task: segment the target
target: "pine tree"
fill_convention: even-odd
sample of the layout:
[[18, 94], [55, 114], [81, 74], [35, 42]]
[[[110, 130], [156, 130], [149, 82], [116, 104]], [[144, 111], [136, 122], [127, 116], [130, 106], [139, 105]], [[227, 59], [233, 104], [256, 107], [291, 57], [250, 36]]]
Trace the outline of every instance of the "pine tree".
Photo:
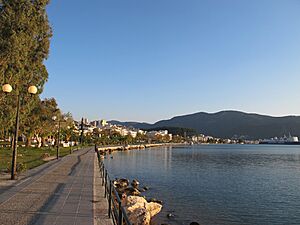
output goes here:
[[[50, 0], [0, 0], [0, 80], [1, 84], [8, 83], [12, 85], [14, 90], [11, 94], [4, 96], [2, 92], [0, 99], [0, 105], [3, 110], [0, 113], [0, 124], [4, 124], [7, 126], [11, 126], [14, 115], [16, 98], [17, 93], [26, 93], [29, 86], [34, 85], [38, 87], [39, 93], [41, 93], [44, 85], [48, 78], [48, 73], [44, 63], [49, 54], [50, 40], [52, 32], [48, 19], [46, 11], [46, 7]], [[36, 98], [26, 98], [22, 103], [27, 106], [22, 108], [23, 117], [30, 112], [30, 108], [34, 106], [33, 101], [38, 102]]]
[[24, 85], [33, 84], [38, 86], [41, 90], [48, 77], [48, 73], [44, 65], [44, 60], [47, 59], [49, 53], [50, 39], [52, 32], [48, 20], [46, 12], [46, 6], [50, 0], [3, 0], [0, 13], [0, 59], [1, 71], [4, 76], [6, 82], [13, 83], [21, 88]]

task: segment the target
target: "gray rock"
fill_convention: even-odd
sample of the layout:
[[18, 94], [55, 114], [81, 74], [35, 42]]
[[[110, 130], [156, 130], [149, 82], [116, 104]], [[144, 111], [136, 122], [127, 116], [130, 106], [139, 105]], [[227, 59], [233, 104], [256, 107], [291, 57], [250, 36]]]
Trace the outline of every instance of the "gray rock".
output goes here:
[[138, 189], [131, 187], [129, 187], [124, 190], [128, 197], [129, 196], [140, 196], [141, 194], [141, 193]]
[[168, 213], [170, 214], [167, 214], [167, 216], [170, 220], [170, 218], [174, 218], [175, 217], [172, 213]]
[[144, 186], [143, 188], [145, 191], [149, 190], [149, 187], [148, 186]]
[[151, 198], [146, 200], [148, 201], [146, 202], [153, 202], [161, 204], [163, 204], [163, 201], [159, 200], [155, 198]]
[[129, 185], [129, 180], [124, 178], [120, 178], [122, 179], [117, 179], [113, 182], [114, 186], [118, 189], [127, 188]]
[[138, 188], [139, 184], [140, 184], [138, 180], [134, 179], [131, 183], [131, 186], [135, 188]]
[[137, 189], [141, 192], [145, 192], [149, 189], [142, 188]]

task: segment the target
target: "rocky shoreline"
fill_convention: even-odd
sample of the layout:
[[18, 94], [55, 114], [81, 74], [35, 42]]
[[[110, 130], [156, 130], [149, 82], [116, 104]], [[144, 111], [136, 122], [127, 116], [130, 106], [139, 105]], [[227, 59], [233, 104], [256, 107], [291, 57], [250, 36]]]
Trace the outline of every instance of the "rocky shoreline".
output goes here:
[[[163, 207], [163, 202], [154, 198], [146, 198], [143, 193], [145, 193], [150, 187], [140, 185], [139, 181], [135, 179], [130, 182], [127, 178], [117, 178], [112, 182], [122, 202], [122, 205], [126, 212], [129, 220], [134, 224], [141, 225], [151, 225], [152, 218], [160, 213]], [[98, 151], [102, 160], [106, 158], [115, 151], [124, 151], [140, 149], [141, 150], [148, 148], [162, 147], [179, 146], [186, 145], [181, 143], [168, 143], [166, 144], [152, 144], [117, 146], [96, 147], [95, 150]], [[168, 219], [173, 219], [174, 215], [169, 213], [167, 216]], [[198, 223], [194, 222], [190, 225], [199, 225]], [[113, 158], [112, 154], [110, 157]], [[164, 223], [163, 225], [168, 225]]]
[[122, 205], [126, 211], [128, 218], [132, 224], [147, 225], [151, 225], [151, 219], [159, 213], [162, 209], [162, 202], [155, 199], [148, 199], [140, 194], [148, 190], [148, 187], [140, 188], [140, 183], [136, 180], [134, 180], [130, 183], [128, 179], [122, 178], [120, 179], [116, 179], [113, 181], [114, 187], [115, 187], [122, 202]]
[[[142, 193], [146, 192], [149, 188], [145, 186], [141, 188], [139, 181], [134, 179], [131, 183], [128, 179], [122, 178], [120, 179], [115, 179], [113, 182], [114, 187], [115, 187], [120, 198], [122, 202], [122, 206], [125, 210], [127, 214], [128, 218], [132, 224], [141, 225], [150, 225], [153, 218], [160, 213], [163, 207], [163, 202], [154, 198], [147, 198], [144, 196], [142, 196]], [[166, 215], [168, 219], [174, 219], [174, 215], [170, 213]], [[196, 221], [189, 224], [192, 225], [200, 225]], [[160, 225], [168, 225], [167, 223], [163, 223]]]

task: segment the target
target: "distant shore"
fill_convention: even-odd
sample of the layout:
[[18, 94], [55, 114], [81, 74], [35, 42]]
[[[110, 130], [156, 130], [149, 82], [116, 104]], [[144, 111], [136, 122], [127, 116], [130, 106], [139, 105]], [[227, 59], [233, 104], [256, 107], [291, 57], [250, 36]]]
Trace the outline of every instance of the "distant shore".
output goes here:
[[158, 144], [144, 144], [126, 145], [108, 146], [100, 147], [96, 147], [100, 154], [104, 154], [109, 153], [116, 151], [125, 151], [129, 150], [142, 149], [158, 147], [162, 147], [179, 146], [183, 146], [187, 144], [181, 143], [160, 143]]

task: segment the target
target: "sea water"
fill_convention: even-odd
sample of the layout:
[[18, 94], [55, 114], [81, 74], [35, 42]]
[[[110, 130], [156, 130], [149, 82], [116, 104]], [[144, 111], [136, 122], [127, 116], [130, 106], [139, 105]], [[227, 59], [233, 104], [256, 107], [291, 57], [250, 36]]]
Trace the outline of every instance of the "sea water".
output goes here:
[[[203, 225], [255, 225], [300, 224], [300, 146], [252, 145], [196, 145], [185, 147], [177, 147], [155, 148], [143, 150], [134, 150], [113, 153], [113, 158], [107, 157], [105, 164], [112, 178], [121, 178], [138, 179], [142, 186], [150, 186], [149, 190], [144, 193], [147, 197], [153, 197], [163, 201], [163, 210], [154, 220], [154, 224], [188, 224], [194, 220]], [[175, 216], [169, 219], [166, 215], [171, 214]]]

